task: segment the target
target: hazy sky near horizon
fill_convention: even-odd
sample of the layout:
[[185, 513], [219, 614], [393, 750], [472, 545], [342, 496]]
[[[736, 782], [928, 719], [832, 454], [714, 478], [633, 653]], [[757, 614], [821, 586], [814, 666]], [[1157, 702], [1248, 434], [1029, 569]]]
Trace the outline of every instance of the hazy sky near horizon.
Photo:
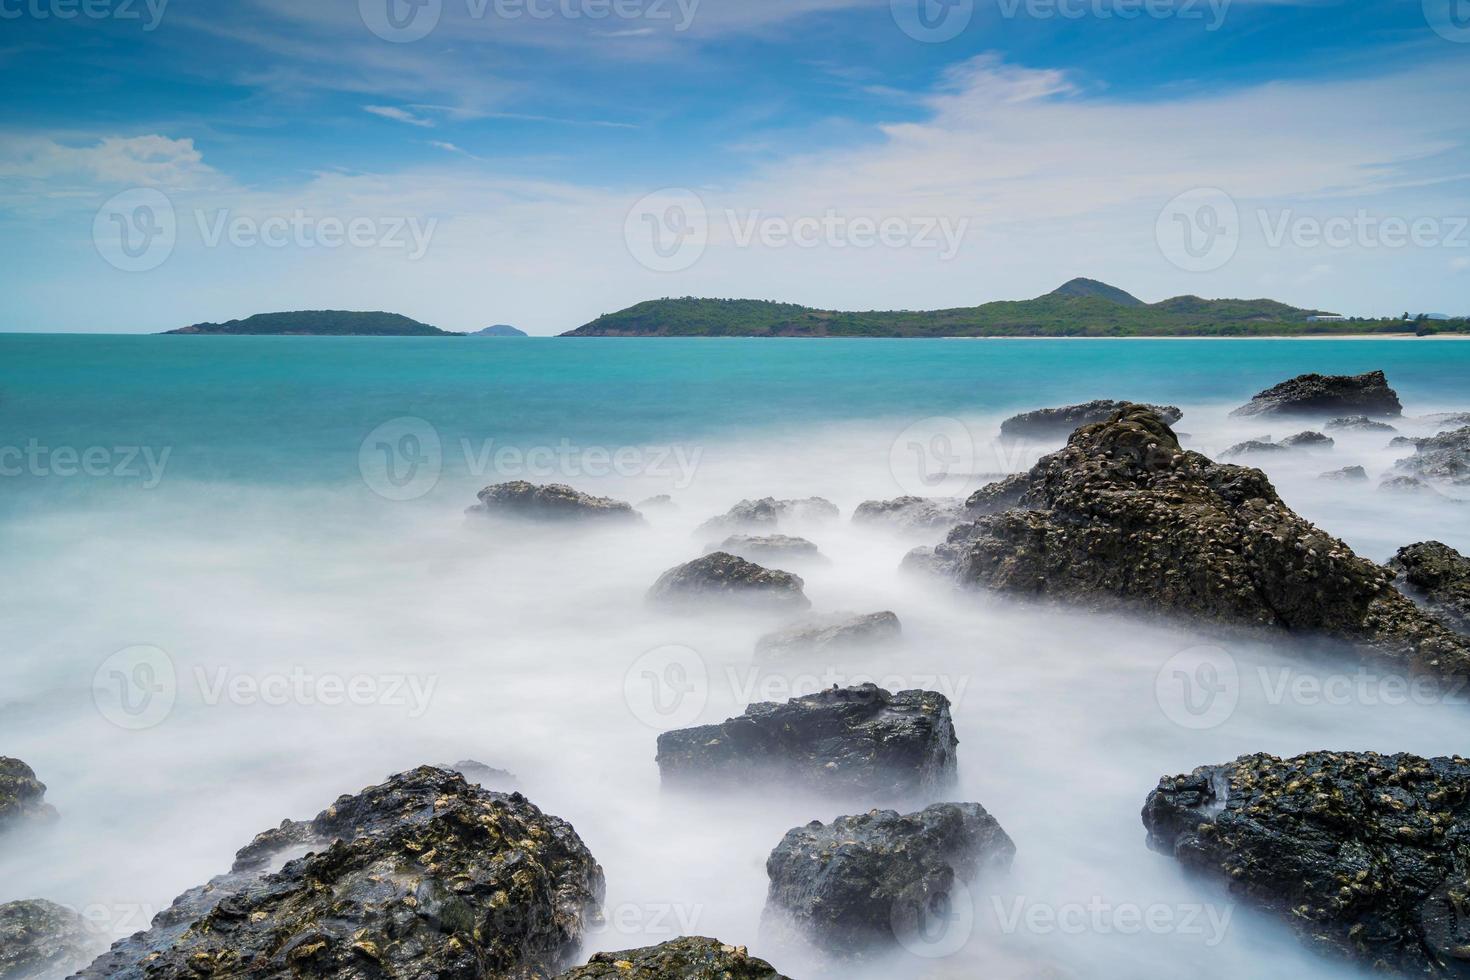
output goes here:
[[389, 309], [455, 331], [504, 322], [549, 335], [647, 298], [680, 295], [759, 297], [843, 309], [954, 307], [1037, 295], [1076, 275], [1103, 279], [1151, 301], [1174, 295], [1269, 297], [1350, 314], [1470, 313], [1470, 0], [408, 0], [0, 0], [0, 65], [8, 109], [0, 126], [0, 220], [9, 248], [0, 272], [0, 330], [148, 332], [284, 309]]

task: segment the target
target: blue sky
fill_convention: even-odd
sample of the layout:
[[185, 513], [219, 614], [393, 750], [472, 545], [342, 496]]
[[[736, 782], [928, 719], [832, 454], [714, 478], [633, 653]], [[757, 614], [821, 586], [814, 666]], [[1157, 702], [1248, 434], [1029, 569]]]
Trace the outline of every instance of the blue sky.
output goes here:
[[[391, 309], [454, 330], [505, 322], [552, 334], [640, 300], [667, 295], [751, 296], [848, 309], [949, 307], [1038, 294], [1077, 274], [1106, 279], [1152, 301], [1176, 294], [1263, 296], [1355, 314], [1470, 310], [1470, 112], [1470, 0], [453, 0], [0, 0], [0, 56], [8, 107], [0, 128], [0, 221], [12, 249], [0, 272], [0, 330], [147, 331], [283, 308]], [[642, 235], [669, 235], [679, 254], [649, 253]]]

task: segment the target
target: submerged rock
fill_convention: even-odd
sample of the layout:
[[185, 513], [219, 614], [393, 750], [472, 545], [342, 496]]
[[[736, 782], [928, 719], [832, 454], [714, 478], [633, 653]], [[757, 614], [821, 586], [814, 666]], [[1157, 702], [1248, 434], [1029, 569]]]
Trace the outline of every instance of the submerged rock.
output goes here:
[[1388, 565], [1396, 574], [1403, 590], [1420, 601], [1432, 615], [1449, 627], [1463, 633], [1470, 634], [1470, 559], [1439, 541], [1425, 541], [1401, 548]]
[[1363, 466], [1349, 466], [1338, 470], [1325, 472], [1319, 475], [1319, 479], [1339, 481], [1368, 481], [1368, 474]]
[[873, 525], [884, 525], [904, 530], [925, 530], [953, 526], [965, 517], [964, 503], [956, 498], [929, 498], [914, 496], [903, 496], [890, 500], [873, 500], [862, 503], [855, 511], [852, 519], [854, 523]]
[[[1112, 400], [1096, 400], [1087, 403], [1051, 408], [1045, 408], [1016, 415], [1007, 419], [1001, 424], [1000, 433], [1003, 438], [1046, 438], [1065, 437], [1081, 425], [1104, 421], [1120, 408], [1129, 403]], [[1175, 406], [1148, 405], [1152, 410], [1171, 425], [1182, 418], [1183, 412]]]
[[1287, 447], [1283, 444], [1258, 440], [1248, 440], [1229, 447], [1221, 453], [1222, 458], [1235, 458], [1250, 455], [1287, 452]]
[[1416, 477], [1400, 475], [1396, 476], [1388, 476], [1381, 480], [1378, 487], [1378, 491], [1406, 497], [1419, 497], [1427, 499], [1446, 501], [1451, 499], [1426, 482]]
[[640, 501], [635, 508], [639, 510], [656, 510], [660, 509], [673, 510], [678, 508], [670, 494], [659, 494]]
[[939, 803], [905, 816], [890, 809], [837, 818], [828, 825], [817, 821], [788, 832], [766, 861], [770, 882], [763, 926], [780, 938], [795, 935], [839, 958], [858, 958], [875, 948], [915, 938], [932, 909], [948, 902], [957, 882], [965, 885], [989, 873], [1007, 871], [1015, 852], [1014, 843], [991, 815], [976, 803]]
[[458, 774], [424, 766], [338, 800], [310, 822], [285, 821], [240, 850], [231, 872], [187, 892], [155, 918], [150, 929], [120, 942], [82, 973], [83, 977], [161, 980], [207, 976], [378, 978], [431, 976], [456, 980], [522, 980], [549, 975], [567, 966], [603, 898], [603, 873], [569, 823], [544, 813], [519, 794], [503, 795], [472, 787]]
[[1063, 450], [1045, 457], [1029, 472], [1020, 507], [957, 526], [941, 546], [909, 556], [908, 563], [947, 573], [963, 585], [981, 587], [1015, 596], [1062, 601], [1087, 608], [1144, 610], [1240, 627], [1267, 627], [1327, 636], [1369, 646], [1385, 658], [1411, 670], [1443, 675], [1470, 676], [1470, 643], [1431, 619], [1393, 586], [1391, 574], [1289, 510], [1261, 470], [1215, 462], [1179, 446], [1168, 426], [1148, 409], [1136, 405], [1105, 423], [1080, 428]]
[[818, 654], [839, 649], [864, 649], [879, 648], [895, 644], [901, 639], [901, 627], [898, 617], [889, 610], [867, 614], [839, 613], [809, 617], [790, 626], [763, 636], [757, 641], [755, 652], [758, 659], [772, 660], [805, 654]]
[[1319, 449], [1329, 449], [1334, 447], [1336, 441], [1322, 433], [1308, 430], [1282, 439], [1280, 445], [1286, 448]]
[[1470, 425], [1470, 412], [1454, 412], [1450, 413], [1438, 413], [1422, 417], [1419, 421], [1444, 428], [1457, 428]]
[[1423, 479], [1447, 482], [1456, 485], [1470, 485], [1470, 426], [1414, 441], [1415, 455], [1396, 461], [1395, 468], [1403, 473]]
[[4, 980], [61, 980], [89, 963], [100, 945], [89, 933], [83, 920], [72, 910], [45, 900], [27, 900], [0, 905], [0, 977]]
[[592, 496], [561, 484], [537, 485], [524, 481], [513, 481], [487, 487], [478, 493], [479, 504], [470, 508], [468, 512], [495, 517], [505, 517], [541, 521], [559, 521], [581, 519], [593, 519], [617, 522], [637, 522], [642, 518], [628, 503], [608, 498]]
[[728, 537], [718, 545], [711, 545], [706, 550], [710, 552], [718, 551], [734, 555], [756, 563], [775, 563], [783, 561], [814, 561], [822, 558], [816, 544], [804, 538], [779, 534], [763, 535], [736, 534]]
[[1388, 384], [1382, 370], [1354, 376], [1326, 376], [1318, 374], [1305, 374], [1280, 383], [1255, 395], [1250, 402], [1232, 412], [1232, 416], [1283, 415], [1312, 415], [1331, 416], [1358, 415], [1376, 418], [1402, 416], [1402, 406], [1395, 391]]
[[1260, 753], [1159, 781], [1142, 812], [1150, 847], [1225, 885], [1232, 896], [1277, 915], [1317, 952], [1344, 957], [1372, 970], [1428, 977], [1470, 976], [1470, 921], [1465, 912], [1470, 880], [1470, 762], [1460, 757], [1425, 759], [1405, 754], [1314, 752], [1286, 760]]
[[798, 576], [789, 572], [765, 568], [737, 556], [717, 551], [666, 571], [652, 586], [647, 595], [648, 601], [659, 605], [678, 606], [735, 602], [771, 609], [805, 609], [811, 606], [803, 591], [804, 581]]
[[47, 787], [37, 779], [34, 771], [19, 759], [0, 756], [0, 831], [25, 823], [50, 822], [58, 817], [55, 809], [43, 801]]
[[750, 705], [742, 715], [719, 724], [667, 732], [659, 736], [657, 759], [664, 787], [724, 787], [743, 791], [775, 781], [834, 798], [929, 799], [954, 785], [957, 743], [947, 698], [938, 693], [913, 690], [893, 694], [870, 683], [854, 687], [833, 689], [782, 703], [763, 702]]
[[1329, 420], [1324, 427], [1328, 430], [1344, 430], [1374, 432], [1394, 432], [1398, 430], [1392, 425], [1371, 419], [1364, 415], [1353, 415], [1355, 416], [1340, 417]]
[[656, 946], [624, 951], [597, 953], [586, 965], [560, 975], [556, 980], [788, 980], [765, 961], [749, 955], [747, 948], [726, 945], [717, 940], [701, 937], [682, 937]]
[[702, 534], [726, 534], [750, 531], [772, 531], [787, 522], [809, 523], [837, 518], [840, 512], [831, 502], [819, 497], [779, 500], [769, 497], [756, 500], [741, 500], [725, 514], [712, 518], [700, 525], [696, 532]]

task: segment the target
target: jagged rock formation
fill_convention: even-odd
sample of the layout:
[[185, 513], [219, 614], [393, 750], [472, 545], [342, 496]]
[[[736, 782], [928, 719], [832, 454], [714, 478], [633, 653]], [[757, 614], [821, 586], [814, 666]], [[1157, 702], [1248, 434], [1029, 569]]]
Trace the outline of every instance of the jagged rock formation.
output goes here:
[[765, 961], [749, 955], [745, 947], [730, 946], [713, 939], [701, 937], [682, 937], [656, 946], [624, 951], [598, 953], [585, 965], [562, 974], [555, 980], [788, 980]]
[[770, 883], [763, 925], [780, 939], [797, 936], [838, 958], [859, 958], [871, 950], [900, 942], [937, 903], [947, 900], [957, 883], [969, 883], [1009, 868], [1016, 849], [1008, 835], [983, 807], [974, 803], [940, 803], [906, 816], [890, 810], [840, 817], [825, 826], [819, 820], [788, 832], [766, 861]]
[[422, 766], [335, 802], [310, 822], [285, 821], [241, 849], [230, 872], [183, 894], [144, 931], [118, 943], [80, 975], [113, 980], [194, 980], [202, 976], [248, 976], [258, 978], [334, 977], [349, 980], [390, 977], [439, 977], [454, 980], [523, 980], [550, 975], [567, 966], [583, 938], [584, 924], [597, 916], [603, 893], [603, 873], [569, 823], [544, 813], [519, 794], [496, 794], [469, 785], [459, 774]]
[[659, 736], [657, 760], [665, 787], [723, 787], [742, 789], [771, 782], [841, 799], [892, 800], [931, 798], [954, 784], [957, 743], [947, 697], [925, 690], [891, 693], [869, 683], [855, 687], [838, 688], [779, 704], [766, 701], [750, 705], [744, 714], [719, 724], [667, 732]]
[[1414, 455], [1397, 461], [1394, 467], [1404, 474], [1427, 480], [1441, 481], [1460, 486], [1470, 486], [1470, 425], [1459, 429], [1441, 433], [1427, 438], [1414, 440], [1415, 451]]
[[1448, 627], [1464, 634], [1470, 634], [1470, 559], [1444, 544], [1436, 541], [1426, 541], [1401, 548], [1388, 564], [1404, 591], [1421, 602], [1428, 611]]
[[1277, 915], [1317, 951], [1351, 960], [1370, 970], [1422, 977], [1470, 977], [1470, 921], [1464, 912], [1470, 895], [1470, 761], [1459, 757], [1427, 759], [1401, 754], [1313, 752], [1287, 760], [1260, 753], [1162, 780], [1146, 801], [1142, 814], [1150, 847], [1225, 885], [1233, 897]]
[[1331, 637], [1368, 646], [1379, 655], [1411, 671], [1470, 677], [1470, 642], [1442, 627], [1394, 587], [1390, 573], [1290, 511], [1260, 470], [1213, 462], [1199, 453], [1182, 449], [1168, 426], [1146, 407], [1132, 406], [1105, 422], [1079, 429], [1063, 450], [1043, 458], [1026, 476], [1017, 507], [955, 527], [943, 545], [911, 554], [908, 564], [952, 575], [958, 582], [1025, 598], [1057, 600], [1090, 608], [1142, 610], [1242, 627], [1267, 627]]
[[469, 508], [469, 512], [486, 516], [541, 521], [557, 521], [592, 519], [619, 522], [636, 522], [642, 518], [627, 502], [588, 495], [563, 484], [536, 485], [525, 481], [513, 481], [487, 487], [478, 494], [479, 504]]
[[1355, 376], [1326, 376], [1318, 374], [1305, 374], [1280, 383], [1255, 395], [1250, 402], [1231, 413], [1235, 416], [1284, 415], [1338, 416], [1358, 415], [1376, 418], [1402, 416], [1402, 406], [1396, 393], [1388, 384], [1382, 370]]

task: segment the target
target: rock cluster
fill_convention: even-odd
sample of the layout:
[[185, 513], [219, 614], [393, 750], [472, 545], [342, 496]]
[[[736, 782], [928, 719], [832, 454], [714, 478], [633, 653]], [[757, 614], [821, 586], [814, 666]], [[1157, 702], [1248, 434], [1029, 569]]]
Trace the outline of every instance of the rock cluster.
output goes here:
[[0, 756], [0, 831], [22, 823], [51, 821], [56, 818], [56, 810], [44, 801], [46, 786], [37, 779], [34, 771], [19, 759]]
[[932, 909], [949, 899], [956, 886], [1009, 868], [1015, 849], [1009, 836], [983, 807], [973, 803], [940, 803], [906, 816], [889, 809], [838, 818], [827, 825], [817, 821], [789, 831], [767, 860], [769, 887], [764, 926], [777, 937], [797, 936], [838, 957], [855, 958], [874, 948], [918, 938]]
[[750, 705], [742, 715], [719, 724], [667, 732], [659, 736], [657, 760], [665, 787], [722, 787], [740, 789], [777, 782], [827, 797], [876, 801], [934, 798], [955, 783], [957, 743], [947, 698], [940, 694], [916, 690], [891, 693], [870, 683], [854, 687], [838, 688], [781, 703], [763, 702]]
[[809, 617], [790, 626], [761, 637], [757, 642], [755, 652], [758, 659], [773, 660], [845, 649], [871, 649], [894, 645], [901, 639], [901, 627], [898, 617], [889, 610], [866, 614], [840, 613]]
[[888, 526], [902, 530], [926, 530], [951, 527], [965, 516], [964, 503], [957, 498], [929, 498], [914, 496], [903, 496], [895, 499], [866, 501], [857, 507], [852, 518], [854, 523]]
[[838, 518], [839, 512], [835, 505], [821, 497], [780, 500], [768, 497], [757, 500], [741, 500], [725, 514], [712, 518], [700, 525], [696, 532], [700, 534], [727, 534], [743, 532], [771, 532], [787, 522], [809, 523]]
[[588, 519], [618, 522], [637, 522], [642, 518], [628, 503], [607, 498], [592, 496], [561, 484], [538, 485], [523, 481], [513, 481], [487, 487], [478, 494], [479, 504], [469, 508], [469, 512], [487, 516], [549, 522]]
[[949, 574], [961, 583], [1025, 597], [1052, 599], [1092, 608], [1132, 608], [1244, 627], [1271, 627], [1329, 636], [1374, 647], [1378, 653], [1415, 671], [1470, 677], [1470, 643], [1427, 616], [1393, 586], [1391, 574], [1289, 510], [1260, 470], [1213, 462], [1200, 454], [1182, 449], [1167, 425], [1147, 408], [1132, 405], [1106, 422], [1080, 428], [1063, 450], [1045, 457], [1026, 475], [1020, 506], [955, 527], [940, 547], [910, 554], [909, 564]]
[[1370, 970], [1426, 977], [1470, 976], [1470, 834], [1470, 761], [1459, 757], [1426, 759], [1404, 754], [1314, 752], [1286, 760], [1259, 753], [1162, 780], [1146, 801], [1142, 814], [1150, 847], [1225, 885], [1233, 896], [1278, 916], [1315, 949], [1355, 961]]
[[736, 603], [771, 610], [796, 610], [810, 608], [810, 602], [803, 592], [804, 582], [799, 576], [782, 570], [768, 569], [737, 556], [717, 551], [666, 571], [647, 592], [648, 602], [668, 607], [684, 607]]
[[1470, 425], [1461, 428], [1414, 441], [1415, 454], [1396, 462], [1395, 467], [1404, 474], [1427, 480], [1441, 481], [1460, 486], [1470, 486]]
[[1290, 415], [1336, 416], [1359, 415], [1374, 418], [1402, 416], [1402, 406], [1396, 393], [1389, 385], [1382, 370], [1355, 376], [1329, 376], [1317, 374], [1305, 374], [1280, 383], [1255, 395], [1250, 402], [1231, 413], [1235, 416]]
[[[1120, 408], [1130, 403], [1112, 400], [1096, 400], [1087, 403], [1051, 408], [1045, 408], [1012, 416], [1001, 424], [1000, 433], [1003, 438], [1031, 438], [1035, 439], [1065, 437], [1080, 426], [1105, 420]], [[1149, 405], [1150, 409], [1171, 425], [1179, 421], [1184, 413], [1177, 407]]]
[[745, 948], [726, 945], [717, 940], [701, 937], [683, 937], [656, 946], [624, 951], [598, 953], [585, 965], [562, 974], [555, 980], [788, 980], [765, 961], [751, 956]]
[[1470, 559], [1437, 540], [1410, 545], [1399, 550], [1387, 565], [1395, 572], [1404, 591], [1421, 602], [1430, 613], [1450, 628], [1470, 635]]
[[99, 945], [88, 932], [85, 922], [72, 910], [45, 900], [26, 900], [0, 905], [0, 978], [7, 980], [61, 980], [88, 964]]
[[311, 821], [286, 823], [262, 834], [238, 853], [232, 871], [183, 894], [144, 931], [118, 943], [80, 975], [125, 980], [242, 976], [270, 978], [329, 977], [356, 980], [394, 976], [439, 977], [454, 980], [519, 980], [552, 974], [567, 966], [583, 938], [584, 925], [597, 916], [603, 893], [603, 873], [569, 823], [542, 812], [519, 794], [502, 795], [471, 786], [458, 774], [424, 766], [337, 801]]
[[1373, 432], [1394, 432], [1398, 430], [1392, 425], [1371, 419], [1364, 415], [1355, 415], [1331, 419], [1325, 425], [1326, 430], [1343, 430]]

